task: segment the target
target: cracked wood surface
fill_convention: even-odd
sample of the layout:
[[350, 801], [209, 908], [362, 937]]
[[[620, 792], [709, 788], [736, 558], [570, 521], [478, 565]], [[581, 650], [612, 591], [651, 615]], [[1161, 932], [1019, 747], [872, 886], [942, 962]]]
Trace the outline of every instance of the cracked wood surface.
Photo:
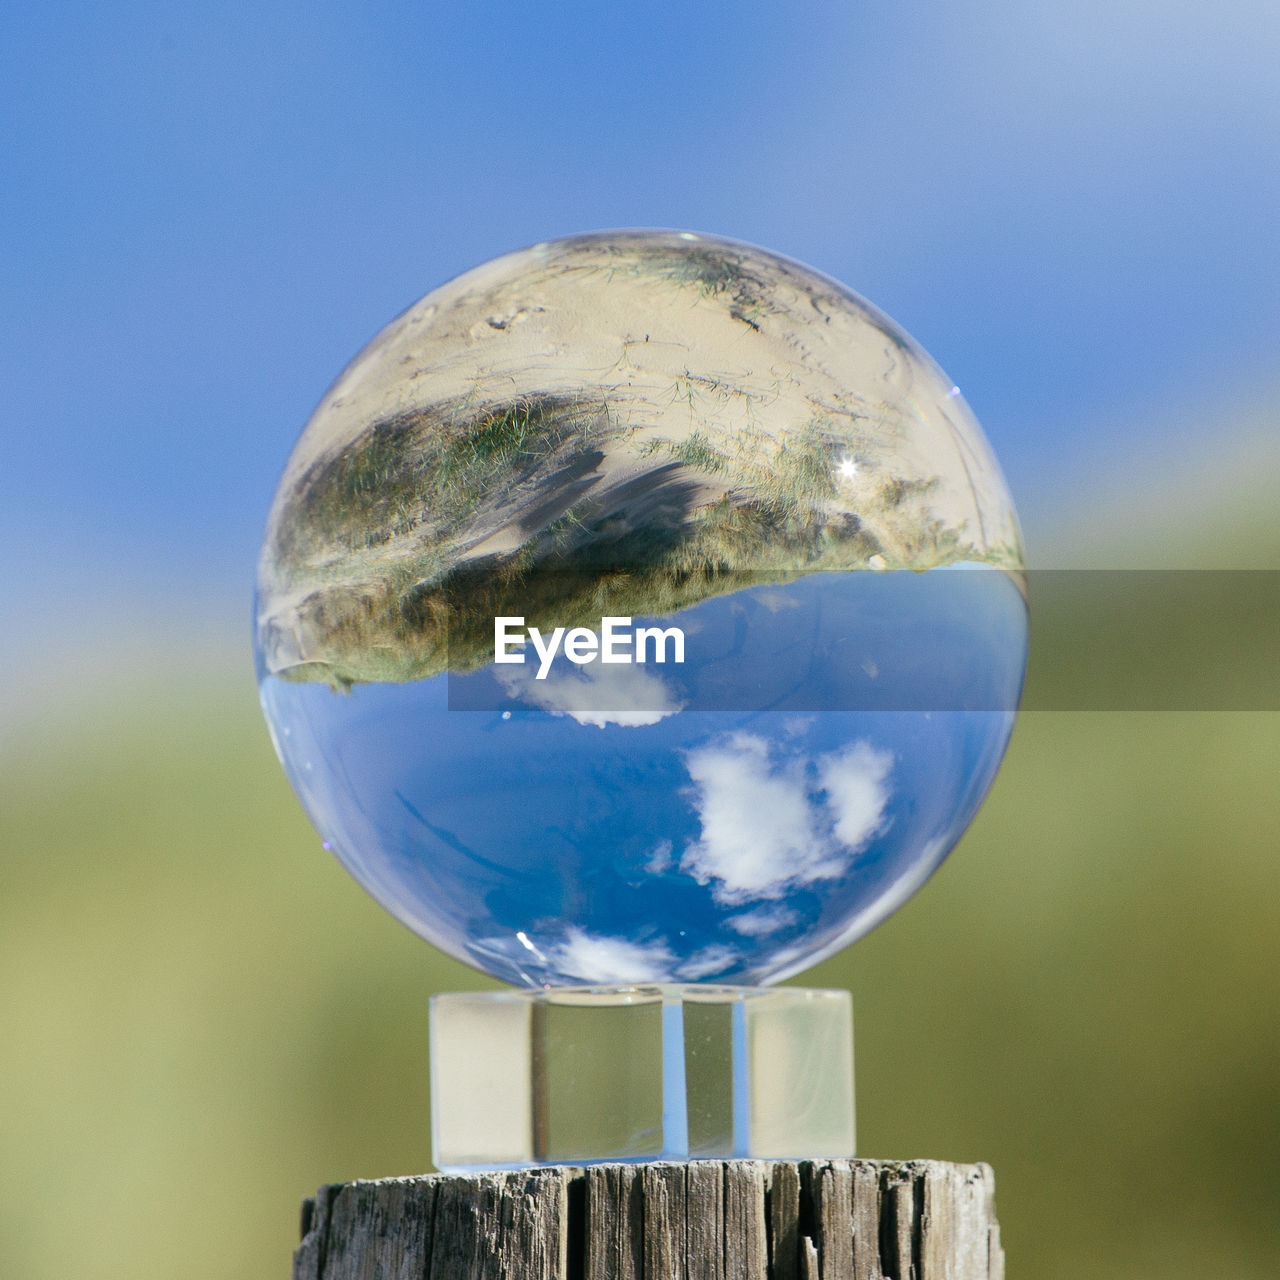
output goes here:
[[921, 1160], [902, 1162], [857, 1160], [719, 1161], [548, 1167], [460, 1176], [432, 1175], [326, 1186], [303, 1204], [302, 1241], [294, 1257], [293, 1280], [1004, 1280], [991, 1168]]

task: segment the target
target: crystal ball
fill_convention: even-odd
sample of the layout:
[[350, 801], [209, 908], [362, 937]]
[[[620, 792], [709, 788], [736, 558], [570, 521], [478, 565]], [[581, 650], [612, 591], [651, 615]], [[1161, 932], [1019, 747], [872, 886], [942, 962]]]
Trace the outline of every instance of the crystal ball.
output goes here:
[[1027, 655], [1024, 565], [1014, 509], [991, 449], [957, 389], [904, 330], [844, 286], [786, 257], [726, 239], [680, 232], [624, 231], [553, 240], [495, 259], [434, 290], [378, 334], [331, 387], [298, 440], [274, 498], [259, 563], [254, 640], [261, 699], [277, 752], [315, 828], [354, 878], [403, 923], [447, 953], [512, 983], [773, 982], [815, 963], [871, 929], [925, 882], [960, 837], [990, 787], [1012, 730]]

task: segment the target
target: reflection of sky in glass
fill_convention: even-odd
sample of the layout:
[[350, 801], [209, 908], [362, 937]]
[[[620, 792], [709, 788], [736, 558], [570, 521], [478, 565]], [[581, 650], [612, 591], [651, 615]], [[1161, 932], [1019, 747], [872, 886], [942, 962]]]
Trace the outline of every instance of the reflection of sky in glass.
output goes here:
[[689, 633], [684, 666], [574, 667], [560, 660], [543, 683], [518, 665], [406, 684], [369, 684], [341, 696], [320, 685], [264, 681], [263, 698], [283, 758], [313, 820], [355, 877], [404, 922], [443, 949], [512, 982], [766, 980], [797, 971], [870, 928], [924, 881], [964, 830], [990, 784], [1010, 734], [1025, 654], [1026, 609], [1014, 581], [1000, 572], [840, 573], [740, 591], [667, 618]]

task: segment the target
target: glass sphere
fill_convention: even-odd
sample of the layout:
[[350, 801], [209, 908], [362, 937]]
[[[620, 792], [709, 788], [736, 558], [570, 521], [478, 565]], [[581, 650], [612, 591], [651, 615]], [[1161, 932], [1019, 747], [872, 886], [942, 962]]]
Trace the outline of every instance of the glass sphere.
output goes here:
[[351, 874], [396, 917], [447, 953], [514, 983], [770, 982], [797, 972], [866, 933], [921, 885], [959, 838], [991, 784], [1012, 729], [1025, 664], [1027, 616], [1017, 520], [997, 463], [959, 392], [903, 330], [843, 286], [795, 262], [744, 244], [684, 232], [624, 231], [551, 241], [491, 261], [430, 293], [379, 334], [332, 386], [295, 447], [274, 499], [259, 565], [255, 647], [262, 702], [279, 756], [314, 825]]

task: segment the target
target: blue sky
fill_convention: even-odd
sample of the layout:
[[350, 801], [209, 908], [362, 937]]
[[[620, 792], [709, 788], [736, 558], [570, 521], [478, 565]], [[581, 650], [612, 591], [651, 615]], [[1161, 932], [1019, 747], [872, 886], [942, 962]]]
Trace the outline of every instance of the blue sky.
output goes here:
[[0, 643], [38, 635], [41, 620], [87, 600], [160, 599], [197, 614], [201, 601], [245, 618], [260, 527], [285, 455], [324, 388], [375, 330], [429, 288], [496, 253], [554, 235], [617, 225], [679, 226], [736, 236], [799, 258], [845, 281], [905, 325], [962, 386], [1000, 455], [1032, 538], [1057, 489], [1103, 486], [1106, 470], [1181, 451], [1206, 421], [1216, 448], [1241, 404], [1280, 393], [1280, 89], [1280, 5], [1086, 0], [1067, 8], [1005, 0], [967, 4], [438, 4], [266, 2], [195, 9], [156, 3], [9, 5], [0, 22], [0, 373], [6, 392], [0, 410], [0, 586], [32, 603], [0, 624]]

